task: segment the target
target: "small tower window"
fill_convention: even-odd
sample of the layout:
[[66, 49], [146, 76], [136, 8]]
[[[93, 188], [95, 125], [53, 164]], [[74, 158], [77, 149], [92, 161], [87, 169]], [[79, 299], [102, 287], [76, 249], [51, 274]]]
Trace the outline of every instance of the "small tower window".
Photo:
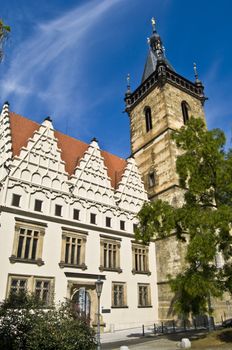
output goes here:
[[186, 101], [182, 101], [181, 106], [182, 109], [183, 121], [185, 125], [189, 119], [189, 110], [190, 110], [189, 106]]
[[155, 186], [156, 182], [155, 176], [155, 172], [153, 171], [151, 171], [148, 175], [148, 185], [150, 188]]
[[146, 107], [144, 111], [145, 115], [146, 127], [146, 132], [150, 131], [152, 128], [152, 122], [151, 109], [150, 107]]

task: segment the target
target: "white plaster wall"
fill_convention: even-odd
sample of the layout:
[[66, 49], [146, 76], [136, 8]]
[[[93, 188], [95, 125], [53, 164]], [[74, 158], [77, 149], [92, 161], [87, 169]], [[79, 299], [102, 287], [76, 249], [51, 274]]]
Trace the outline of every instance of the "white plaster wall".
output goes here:
[[[94, 226], [88, 233], [86, 245], [86, 257], [85, 262], [88, 268], [83, 273], [105, 275], [106, 279], [104, 282], [101, 300], [101, 306], [112, 311], [108, 314], [103, 314], [103, 318], [106, 325], [105, 331], [109, 330], [112, 324], [115, 329], [122, 329], [128, 327], [132, 327], [143, 324], [152, 324], [158, 319], [157, 310], [156, 272], [155, 259], [155, 244], [151, 243], [149, 249], [149, 267], [151, 272], [151, 276], [132, 274], [132, 255], [131, 242], [132, 238], [128, 237], [122, 237], [120, 252], [120, 258], [122, 273], [105, 271], [99, 272], [100, 258], [100, 234]], [[64, 272], [80, 272], [83, 270], [71, 268], [59, 268], [59, 264], [61, 257], [61, 246], [62, 224], [43, 221], [48, 225], [45, 229], [42, 258], [45, 263], [42, 267], [34, 264], [29, 264], [18, 262], [13, 264], [8, 260], [12, 253], [15, 227], [15, 214], [2, 212], [1, 217], [0, 240], [0, 260], [1, 272], [0, 295], [1, 300], [6, 297], [7, 281], [8, 274], [21, 274], [55, 278], [55, 302], [57, 303], [67, 297], [67, 283], [70, 279], [65, 276]], [[112, 290], [112, 282], [126, 282], [127, 288], [127, 302], [128, 308], [117, 309], [111, 309]], [[150, 283], [151, 291], [152, 308], [137, 308], [138, 300], [137, 283]], [[27, 219], [23, 216], [17, 215], [17, 218]], [[72, 280], [82, 282], [82, 279], [78, 278]], [[109, 233], [112, 237], [112, 230], [109, 229]], [[78, 225], [74, 228], [78, 230]], [[70, 230], [74, 227], [70, 225]], [[80, 232], [84, 229], [79, 228]], [[40, 219], [39, 222], [44, 223]]]
[[[55, 303], [61, 301], [68, 296], [68, 281], [72, 280], [78, 282], [94, 283], [93, 279], [84, 278], [66, 278], [65, 272], [105, 275], [106, 279], [104, 283], [101, 301], [103, 307], [112, 310], [107, 314], [103, 314], [103, 319], [106, 324], [105, 330], [109, 330], [111, 325], [118, 329], [144, 324], [151, 324], [157, 320], [157, 301], [155, 248], [154, 243], [150, 243], [149, 254], [149, 267], [151, 275], [132, 275], [132, 255], [133, 223], [136, 223], [136, 214], [147, 197], [143, 184], [134, 160], [129, 159], [125, 170], [117, 189], [112, 188], [100, 150], [97, 143], [93, 141], [88, 148], [71, 178], [67, 176], [54, 133], [52, 125], [49, 121], [45, 121], [29, 140], [26, 147], [22, 148], [19, 156], [11, 159], [11, 168], [8, 177], [1, 183], [0, 192], [0, 204], [2, 208], [0, 215], [0, 301], [6, 297], [8, 274], [48, 277], [55, 277]], [[43, 241], [42, 258], [44, 265], [40, 266], [23, 262], [10, 263], [9, 258], [12, 254], [15, 231], [15, 217], [47, 224]], [[85, 262], [88, 268], [84, 271], [77, 268], [60, 268], [62, 236], [62, 226], [81, 231], [87, 231]], [[99, 272], [100, 260], [100, 234], [121, 237], [120, 260], [121, 273], [104, 271]], [[116, 309], [111, 309], [112, 289], [112, 282], [126, 282], [128, 308]], [[138, 283], [150, 283], [151, 292], [152, 308], [138, 308]], [[42, 212], [34, 212], [34, 199], [39, 199], [43, 201]], [[16, 208], [12, 206], [12, 197], [13, 193], [21, 195], [20, 205]], [[57, 218], [54, 214], [56, 204], [62, 205], [62, 216]], [[80, 209], [80, 221], [73, 220], [73, 208]], [[111, 217], [112, 228], [105, 228], [105, 216]], [[96, 213], [96, 225], [90, 225], [90, 213]], [[125, 231], [120, 231], [120, 220], [125, 221]], [[7, 119], [7, 114], [3, 116]], [[3, 154], [2, 159], [6, 159]]]

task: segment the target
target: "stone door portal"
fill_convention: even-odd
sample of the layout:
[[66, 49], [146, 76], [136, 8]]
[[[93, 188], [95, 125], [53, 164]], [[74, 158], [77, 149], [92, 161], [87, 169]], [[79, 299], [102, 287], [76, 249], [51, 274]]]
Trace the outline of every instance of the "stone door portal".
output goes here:
[[85, 288], [86, 287], [81, 287], [76, 291], [72, 297], [72, 301], [74, 302], [74, 309], [80, 316], [85, 318], [90, 321], [91, 307], [91, 301], [89, 293]]

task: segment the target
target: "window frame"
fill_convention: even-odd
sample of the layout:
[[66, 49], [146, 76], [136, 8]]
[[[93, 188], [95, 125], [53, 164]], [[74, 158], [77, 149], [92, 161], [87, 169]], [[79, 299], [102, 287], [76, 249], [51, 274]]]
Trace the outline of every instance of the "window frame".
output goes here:
[[6, 293], [6, 298], [8, 298], [11, 292], [11, 287], [12, 281], [13, 279], [18, 280], [24, 280], [26, 281], [26, 285], [25, 292], [30, 293], [36, 294], [35, 291], [36, 281], [50, 282], [49, 283], [49, 294], [48, 299], [44, 306], [45, 308], [50, 307], [52, 306], [54, 298], [55, 278], [56, 277], [50, 277], [34, 275], [14, 274], [8, 274], [7, 284]]
[[[12, 193], [11, 205], [15, 207], [20, 207], [20, 201], [22, 196], [18, 194], [14, 193]], [[18, 203], [14, 204], [15, 200], [16, 202]]]
[[[35, 199], [34, 204], [34, 211], [38, 212], [42, 212], [42, 209], [43, 201], [39, 199]], [[38, 204], [39, 202], [40, 206], [40, 210], [37, 210], [36, 207], [36, 202]]]
[[146, 129], [146, 133], [147, 133], [151, 130], [152, 130], [153, 127], [152, 122], [152, 117], [151, 108], [148, 106], [147, 105], [144, 109], [145, 121]]
[[[120, 266], [120, 254], [121, 242], [121, 238], [113, 238], [102, 235], [100, 235], [100, 264], [99, 269], [101, 272], [104, 271], [111, 271], [121, 273], [122, 271], [121, 267]], [[112, 249], [110, 254], [110, 249], [109, 245], [111, 245], [115, 246], [116, 251], [115, 252], [115, 258], [112, 254]], [[114, 258], [115, 260], [115, 265], [114, 262]], [[104, 246], [107, 245], [107, 247]]]
[[[42, 259], [43, 242], [45, 233], [45, 227], [41, 226], [37, 223], [33, 224], [34, 223], [16, 221], [15, 226], [14, 240], [13, 243], [12, 254], [9, 259], [11, 263], [16, 263], [16, 262], [36, 264], [40, 266], [44, 265], [44, 261]], [[29, 239], [30, 237], [28, 234], [29, 231], [38, 232], [38, 236], [36, 245], [35, 258], [30, 257], [33, 253], [35, 237], [31, 235], [31, 240]], [[21, 257], [18, 256], [19, 250], [21, 244]], [[29, 248], [28, 255], [30, 256], [25, 257], [26, 251]], [[21, 230], [25, 230], [25, 235], [23, 235]], [[24, 252], [24, 256], [22, 256], [22, 252]], [[22, 240], [21, 237], [25, 237]]]
[[120, 229], [121, 231], [125, 231], [126, 230], [125, 225], [126, 227], [126, 223], [125, 220], [120, 220]]
[[[127, 301], [127, 286], [126, 282], [122, 282], [114, 281], [112, 283], [112, 289], [111, 294], [112, 292], [111, 303], [111, 308], [119, 309], [120, 308], [128, 308]], [[120, 303], [115, 302], [115, 291], [115, 287], [122, 287], [122, 302]], [[117, 293], [119, 293], [119, 291], [116, 292]], [[118, 295], [117, 298], [118, 300]]]
[[90, 213], [90, 224], [96, 225], [97, 223], [97, 219], [96, 221], [97, 217], [97, 214], [95, 213]]
[[148, 174], [147, 178], [148, 180], [148, 187], [151, 188], [155, 187], [156, 185], [156, 172], [154, 171], [150, 171]]
[[[61, 255], [61, 259], [58, 265], [62, 268], [66, 267], [77, 268], [84, 270], [88, 269], [85, 263], [86, 247], [87, 236], [89, 234], [86, 232], [82, 232], [63, 229], [62, 234]], [[80, 262], [79, 264], [71, 263], [66, 261], [66, 252], [67, 252], [66, 248], [67, 244], [67, 238], [79, 240], [81, 240], [80, 258]], [[76, 257], [77, 253], [77, 248], [76, 247], [75, 249], [74, 254]], [[71, 256], [72, 252], [72, 248], [70, 248], [69, 253]], [[76, 246], [79, 244], [75, 244], [75, 248]]]
[[[80, 221], [80, 209], [74, 208], [73, 209], [73, 220]], [[76, 212], [77, 215], [75, 215]], [[75, 217], [76, 216], [78, 217]]]
[[111, 228], [112, 226], [112, 218], [108, 216], [106, 216], [105, 219], [105, 226]]
[[[151, 273], [149, 269], [149, 246], [144, 244], [133, 241], [132, 242], [132, 273], [134, 274], [138, 274], [151, 275]], [[140, 254], [141, 258], [140, 258], [136, 256], [140, 253], [135, 252], [138, 250], [142, 250], [143, 252]], [[138, 259], [139, 261], [136, 260]], [[139, 269], [138, 267], [139, 265]]]
[[63, 206], [59, 204], [55, 204], [55, 209], [54, 214], [55, 216], [62, 217], [62, 212]]
[[[149, 283], [138, 283], [137, 289], [138, 293], [138, 308], [150, 308], [152, 307], [151, 302], [151, 287]], [[147, 300], [145, 300], [146, 301], [141, 303], [139, 302], [143, 299], [140, 298], [140, 288], [146, 288], [147, 296]], [[144, 299], [144, 295], [143, 298]]]
[[186, 101], [182, 101], [181, 104], [182, 116], [184, 125], [186, 125], [186, 124], [189, 120], [190, 117], [189, 116], [190, 107], [188, 103]]

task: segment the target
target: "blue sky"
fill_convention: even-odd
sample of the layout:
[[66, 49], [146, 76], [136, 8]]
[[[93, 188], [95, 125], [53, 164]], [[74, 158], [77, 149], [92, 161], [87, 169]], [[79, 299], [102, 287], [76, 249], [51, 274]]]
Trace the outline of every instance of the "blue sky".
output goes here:
[[52, 117], [55, 128], [88, 143], [95, 136], [98, 140], [101, 148], [125, 158], [130, 154], [128, 117], [124, 110], [124, 94], [126, 87], [126, 75], [130, 72], [132, 89], [136, 88], [140, 82], [148, 49], [147, 38], [151, 33], [150, 18], [155, 16], [157, 24], [157, 29], [162, 38], [166, 51], [166, 56], [178, 73], [193, 81], [193, 62], [197, 63], [199, 75], [205, 86], [205, 92], [209, 99], [206, 103], [205, 110], [209, 128], [219, 127], [224, 130], [230, 144], [232, 125], [232, 71], [231, 67], [232, 55], [232, 23], [231, 18], [232, 4], [230, 0], [100, 0], [8, 0], [1, 3], [1, 16], [11, 27], [12, 32], [5, 48], [6, 53], [4, 61], [0, 66], [0, 102], [8, 100], [12, 111], [25, 116], [40, 123], [48, 114]]

